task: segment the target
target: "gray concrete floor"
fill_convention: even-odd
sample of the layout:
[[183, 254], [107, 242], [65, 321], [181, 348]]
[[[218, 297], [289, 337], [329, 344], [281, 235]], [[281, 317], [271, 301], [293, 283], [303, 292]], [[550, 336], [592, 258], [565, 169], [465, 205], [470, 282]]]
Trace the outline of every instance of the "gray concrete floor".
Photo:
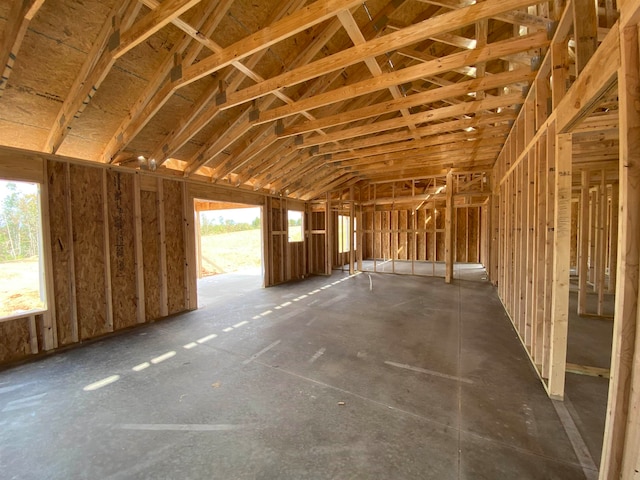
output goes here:
[[531, 367], [492, 286], [482, 279], [482, 269], [468, 274], [477, 280], [458, 280], [446, 286], [442, 279], [365, 273], [351, 277], [342, 273], [262, 290], [260, 276], [238, 274], [207, 278], [201, 284], [201, 309], [43, 359], [0, 372], [0, 470], [2, 479], [149, 479], [592, 479], [594, 472], [581, 466], [556, 412]]

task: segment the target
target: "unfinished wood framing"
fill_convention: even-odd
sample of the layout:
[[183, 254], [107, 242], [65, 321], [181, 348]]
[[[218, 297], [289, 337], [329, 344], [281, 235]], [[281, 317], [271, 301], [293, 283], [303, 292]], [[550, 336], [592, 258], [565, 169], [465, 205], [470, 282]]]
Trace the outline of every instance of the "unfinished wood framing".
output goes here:
[[[194, 200], [261, 207], [264, 286], [331, 273], [333, 269], [441, 276], [455, 285], [454, 263], [482, 263], [545, 389], [553, 399], [563, 399], [566, 371], [605, 375], [589, 366], [566, 365], [570, 281], [577, 281], [577, 314], [611, 321], [610, 296], [615, 294], [614, 337], [608, 412], [600, 479], [635, 478], [638, 471], [640, 366], [638, 316], [640, 114], [638, 110], [640, 1], [576, 0], [537, 3], [531, 0], [439, 1], [360, 1], [136, 0], [14, 0], [0, 5], [0, 178], [40, 183], [47, 309], [0, 320], [0, 363], [15, 361], [197, 308], [199, 226]], [[303, 212], [303, 238], [298, 243], [288, 237], [289, 211]]]
[[[578, 309], [580, 314], [592, 313], [587, 308], [587, 293], [596, 292], [593, 314], [603, 315], [604, 294], [607, 289], [607, 272], [611, 265], [611, 223], [616, 219], [610, 212], [611, 196], [617, 189], [618, 178], [603, 161], [603, 157], [592, 153], [605, 146], [601, 142], [596, 149], [595, 143], [607, 139], [617, 124], [614, 118], [598, 123], [607, 113], [607, 104], [600, 108], [612, 81], [609, 67], [595, 73], [608, 54], [616, 66], [615, 29], [603, 41], [603, 47], [597, 50], [581, 45], [579, 54], [590, 60], [579, 65], [577, 78], [567, 50], [574, 9], [580, 9], [578, 4], [569, 3], [561, 17], [550, 48], [541, 65], [494, 169], [499, 218], [493, 224], [501, 239], [498, 245], [493, 242], [498, 265], [489, 271], [518, 334], [546, 388], [553, 398], [563, 398], [567, 333], [569, 273], [571, 257], [576, 255], [579, 291]], [[578, 207], [573, 209], [571, 189], [575, 185], [580, 193]], [[590, 20], [580, 17], [579, 31], [591, 31]], [[573, 38], [577, 42], [591, 42], [593, 38], [585, 33], [583, 40]]]

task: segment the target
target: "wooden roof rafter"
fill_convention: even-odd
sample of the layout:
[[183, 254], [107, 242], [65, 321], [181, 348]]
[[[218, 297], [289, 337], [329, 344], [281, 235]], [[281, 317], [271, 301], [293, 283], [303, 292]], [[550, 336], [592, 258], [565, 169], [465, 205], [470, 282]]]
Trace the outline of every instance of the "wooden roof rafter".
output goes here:
[[30, 0], [26, 1], [14, 1], [11, 8], [7, 22], [8, 26], [4, 31], [0, 45], [0, 97], [2, 96], [11, 75], [16, 58], [29, 24], [40, 8], [45, 0]]

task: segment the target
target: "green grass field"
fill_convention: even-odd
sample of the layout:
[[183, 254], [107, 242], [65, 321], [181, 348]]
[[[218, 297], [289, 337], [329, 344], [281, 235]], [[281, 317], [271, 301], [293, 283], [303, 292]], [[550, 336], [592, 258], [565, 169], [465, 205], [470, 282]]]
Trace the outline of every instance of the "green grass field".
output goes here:
[[257, 268], [261, 266], [261, 233], [260, 229], [204, 236], [201, 237], [202, 258], [202, 275], [210, 275], [231, 272], [251, 268]]

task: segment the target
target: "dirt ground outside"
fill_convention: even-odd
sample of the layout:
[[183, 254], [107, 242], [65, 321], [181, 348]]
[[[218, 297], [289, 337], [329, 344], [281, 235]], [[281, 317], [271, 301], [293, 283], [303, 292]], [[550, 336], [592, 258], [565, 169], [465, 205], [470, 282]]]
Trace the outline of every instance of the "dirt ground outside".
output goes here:
[[31, 310], [44, 308], [44, 303], [40, 300], [39, 285], [40, 280], [39, 267], [39, 263], [37, 259], [0, 263], [0, 317], [8, 316]]
[[261, 229], [211, 235], [201, 236], [202, 260], [202, 276], [206, 276], [224, 273], [236, 272], [243, 270], [261, 268]]
[[[203, 276], [261, 268], [261, 233], [260, 228], [246, 231], [204, 236], [202, 238], [202, 271]], [[39, 283], [39, 263], [37, 259], [0, 263], [0, 317], [10, 316], [26, 311], [44, 308], [44, 303], [40, 300]]]

